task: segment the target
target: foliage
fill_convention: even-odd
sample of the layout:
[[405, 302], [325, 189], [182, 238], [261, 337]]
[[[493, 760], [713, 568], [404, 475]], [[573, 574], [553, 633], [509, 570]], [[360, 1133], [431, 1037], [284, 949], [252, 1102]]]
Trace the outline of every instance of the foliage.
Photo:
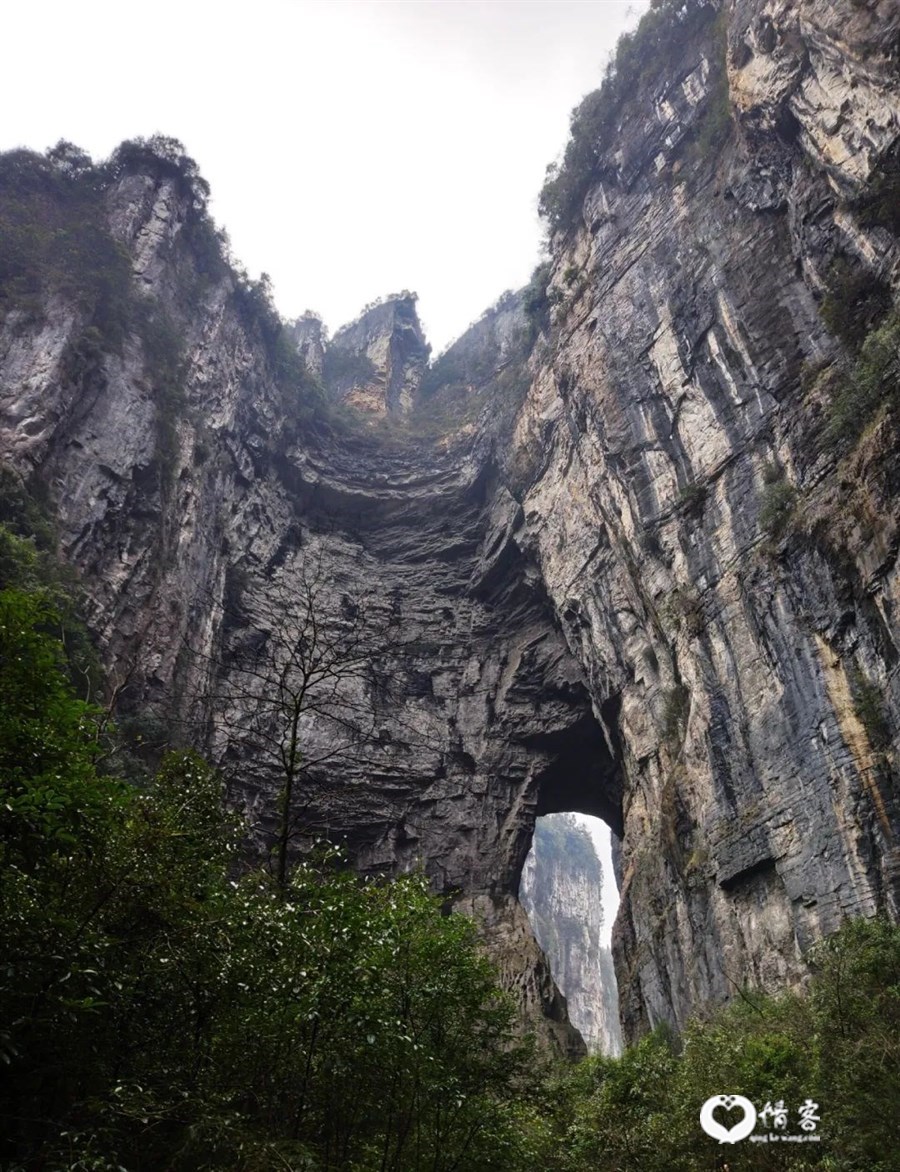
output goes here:
[[[310, 799], [301, 784], [356, 759], [374, 736], [375, 714], [364, 686], [396, 637], [357, 600], [346, 594], [336, 594], [327, 580], [320, 560], [308, 555], [290, 574], [290, 579], [270, 578], [246, 600], [249, 576], [240, 569], [225, 578], [227, 638], [219, 655], [206, 657], [213, 676], [203, 702], [224, 735], [254, 757], [258, 773], [275, 781], [279, 789], [271, 858], [280, 885], [286, 884], [292, 843], [311, 829], [305, 822]], [[314, 749], [308, 733], [311, 718], [329, 733]]]
[[[120, 351], [128, 337], [140, 340], [157, 407], [157, 465], [163, 491], [168, 485], [176, 454], [176, 423], [183, 410], [183, 343], [171, 316], [193, 312], [205, 288], [217, 281], [230, 283], [233, 301], [249, 332], [259, 340], [289, 415], [299, 424], [324, 415], [324, 396], [308, 374], [274, 306], [270, 281], [265, 273], [255, 282], [232, 260], [226, 234], [214, 226], [208, 211], [209, 186], [179, 140], [158, 135], [124, 142], [105, 163], [95, 163], [81, 150], [64, 141], [43, 156], [24, 150], [0, 154], [0, 309], [39, 319], [58, 296], [79, 310], [79, 324], [62, 358], [63, 376], [87, 390], [103, 388], [107, 354]], [[170, 304], [138, 287], [133, 280], [131, 256], [110, 230], [106, 195], [112, 187], [133, 174], [171, 182], [188, 207], [170, 266], [178, 277]]]
[[426, 398], [445, 388], [466, 389], [484, 385], [496, 372], [499, 360], [499, 346], [495, 343], [483, 346], [471, 345], [468, 338], [464, 337], [445, 350], [426, 371], [421, 384], [421, 394]]
[[271, 278], [264, 272], [258, 280], [252, 280], [241, 267], [233, 264], [229, 270], [232, 280], [232, 300], [248, 332], [259, 340], [266, 356], [270, 372], [280, 393], [286, 417], [296, 425], [332, 417], [329, 413], [323, 388], [309, 372], [274, 304]]
[[182, 143], [173, 137], [156, 134], [147, 139], [139, 138], [123, 142], [115, 151], [103, 169], [113, 182], [126, 172], [141, 173], [174, 180], [181, 195], [191, 200], [197, 212], [206, 212], [210, 191], [209, 184], [201, 176], [198, 165], [194, 159], [188, 156]]
[[895, 411], [900, 404], [900, 313], [895, 308], [882, 323], [868, 334], [853, 365], [849, 368], [830, 404], [827, 432], [833, 442], [856, 439], [882, 406]]
[[53, 616], [54, 633], [64, 648], [63, 662], [71, 683], [83, 699], [99, 691], [99, 664], [94, 646], [82, 617], [81, 597], [75, 576], [56, 556], [56, 533], [50, 518], [50, 504], [34, 489], [30, 489], [12, 468], [0, 463], [0, 590], [12, 589], [25, 592], [44, 605]]
[[0, 463], [0, 587], [19, 585], [34, 587], [40, 579], [39, 563], [51, 556], [55, 541], [55, 533], [46, 513], [20, 477], [10, 466]]
[[888, 284], [860, 263], [845, 256], [838, 256], [831, 264], [826, 281], [826, 292], [820, 307], [820, 313], [827, 328], [851, 350], [858, 350], [869, 332], [875, 328], [891, 307], [891, 294]]
[[818, 970], [811, 989], [810, 1002], [816, 1029], [822, 1102], [828, 1104], [829, 1126], [835, 1133], [834, 1150], [840, 1153], [840, 1167], [850, 1172], [888, 1172], [900, 1147], [900, 1115], [891, 1107], [900, 1101], [900, 930], [883, 918], [847, 921], [841, 931], [818, 945], [814, 955]]
[[891, 727], [886, 711], [882, 691], [868, 679], [861, 670], [857, 669], [851, 673], [850, 679], [855, 711], [865, 728], [871, 744], [876, 750], [885, 749], [891, 742]]
[[[551, 1091], [556, 1105], [551, 1121], [553, 1160], [545, 1166], [567, 1172], [709, 1172], [722, 1167], [720, 1146], [699, 1128], [699, 1108], [712, 1094], [741, 1093], [758, 1108], [782, 1102], [789, 1111], [785, 1133], [799, 1134], [798, 1109], [808, 1098], [819, 1105], [821, 1143], [769, 1146], [746, 1141], [727, 1150], [729, 1169], [822, 1168], [882, 1172], [893, 1166], [900, 1135], [900, 1121], [891, 1106], [900, 1097], [900, 928], [881, 918], [851, 921], [812, 951], [814, 977], [808, 996], [788, 994], [773, 998], [741, 988], [735, 1002], [706, 1019], [692, 1021], [679, 1038], [661, 1026], [618, 1059], [594, 1057], [562, 1075]], [[758, 1133], [774, 1129], [769, 1119], [756, 1125]]]
[[359, 385], [363, 385], [372, 381], [376, 373], [376, 368], [367, 355], [335, 343], [325, 350], [323, 376], [326, 387], [340, 390]]
[[[519, 295], [507, 291], [455, 342], [446, 349], [425, 371], [415, 411], [403, 422], [403, 432], [410, 437], [441, 438], [474, 422], [487, 407], [495, 417], [508, 417], [518, 409], [531, 383], [527, 365], [533, 337], [531, 327], [521, 322], [520, 313], [524, 307]], [[497, 319], [507, 312], [512, 319], [501, 322]]]
[[679, 491], [677, 502], [687, 515], [696, 515], [702, 512], [708, 493], [708, 486], [704, 483], [696, 481], [688, 481]]
[[668, 627], [683, 627], [690, 637], [699, 637], [707, 626], [702, 601], [693, 587], [676, 587], [662, 602], [659, 609], [659, 616]]
[[575, 1094], [567, 1139], [575, 1169], [600, 1168], [663, 1169], [661, 1153], [672, 1156], [671, 1124], [667, 1107], [671, 1099], [671, 1083], [678, 1070], [678, 1060], [670, 1033], [662, 1027], [625, 1052], [620, 1060], [598, 1057], [586, 1060], [573, 1078]]
[[63, 296], [81, 311], [82, 324], [67, 345], [62, 361], [63, 377], [84, 388], [103, 385], [105, 354], [121, 350], [127, 336], [138, 336], [144, 353], [147, 371], [154, 384], [158, 424], [157, 460], [163, 472], [170, 469], [174, 459], [174, 421], [181, 406], [181, 341], [164, 307], [134, 287], [130, 256], [109, 231], [103, 195], [109, 182], [128, 168], [141, 165], [160, 173], [177, 175], [193, 196], [196, 220], [204, 217], [207, 189], [192, 160], [177, 152], [175, 140], [155, 139], [122, 144], [107, 165], [97, 166], [70, 144], [61, 143], [45, 157], [22, 151], [0, 155], [0, 305], [38, 316], [53, 296]]
[[127, 254], [109, 233], [104, 217], [101, 175], [87, 163], [74, 161], [69, 144], [61, 144], [45, 157], [21, 149], [0, 155], [0, 307], [38, 317], [51, 295], [64, 295], [86, 313], [91, 323], [116, 345], [120, 345], [124, 336], [131, 285], [131, 267]]
[[177, 422], [186, 407], [184, 387], [184, 346], [182, 337], [170, 315], [158, 301], [142, 300], [134, 306], [134, 323], [140, 335], [146, 369], [153, 381], [156, 412], [156, 446], [155, 457], [160, 476], [160, 487], [164, 491], [170, 488], [177, 456]]
[[74, 697], [61, 668], [62, 648], [49, 631], [54, 619], [43, 599], [10, 590], [0, 593], [0, 682], [6, 702], [0, 722], [0, 776], [3, 786], [0, 850], [0, 926], [5, 950], [0, 976], [0, 1105], [3, 1115], [0, 1166], [8, 1168], [251, 1169], [300, 1167], [382, 1169], [520, 1166], [514, 1090], [526, 1077], [527, 1046], [514, 1033], [514, 1014], [476, 943], [474, 925], [462, 916], [445, 916], [420, 875], [391, 882], [359, 881], [331, 851], [295, 866], [283, 889], [256, 870], [235, 878], [237, 824], [224, 812], [221, 780], [190, 752], [170, 756], [149, 788], [139, 791], [96, 773], [92, 711]]
[[535, 825], [533, 847], [536, 856], [551, 866], [554, 860], [565, 860], [567, 869], [582, 871], [599, 885], [601, 874], [601, 865], [590, 832], [582, 823], [577, 822], [572, 815], [558, 814], [538, 818]]
[[783, 536], [789, 525], [797, 502], [797, 488], [785, 479], [773, 479], [769, 476], [762, 498], [759, 519], [760, 528], [767, 536], [776, 540]]
[[95, 744], [91, 734], [92, 710], [83, 702], [76, 699], [64, 674], [64, 649], [52, 632], [59, 620], [50, 603], [40, 595], [13, 589], [0, 590], [0, 695], [4, 696], [0, 719], [0, 848], [7, 859], [31, 858], [46, 843], [74, 842], [83, 808], [90, 803], [90, 782]]
[[550, 304], [548, 289], [552, 268], [551, 261], [544, 261], [535, 267], [523, 296], [523, 309], [531, 332], [532, 340], [540, 333], [545, 331], [549, 326], [549, 314]]
[[873, 169], [867, 189], [856, 202], [858, 220], [862, 227], [884, 227], [896, 235], [900, 234], [900, 153], [895, 151], [881, 159]]
[[[810, 995], [770, 998], [743, 988], [732, 1006], [688, 1025], [680, 1038], [660, 1027], [618, 1059], [592, 1058], [573, 1068], [548, 1072], [534, 1061], [467, 918], [445, 914], [419, 874], [391, 882], [358, 879], [330, 847], [294, 866], [282, 887], [263, 872], [238, 866], [239, 824], [224, 810], [221, 778], [192, 753], [170, 755], [151, 784], [139, 790], [97, 773], [95, 712], [71, 691], [51, 602], [41, 593], [8, 587], [0, 593], [0, 934], [5, 944], [0, 976], [0, 1167], [8, 1170], [180, 1170], [351, 1169], [601, 1172], [717, 1169], [721, 1148], [698, 1127], [699, 1106], [712, 1094], [741, 1093], [758, 1106], [783, 1099], [793, 1113], [807, 1098], [821, 1105], [822, 1145], [795, 1145], [778, 1151], [778, 1168], [831, 1167], [856, 1172], [887, 1172], [900, 1139], [898, 1116], [884, 1107], [900, 1099], [900, 928], [881, 919], [852, 921], [814, 950]], [[734, 1170], [775, 1168], [765, 1146], [745, 1143], [727, 1154]]]
[[717, 6], [705, 0], [657, 0], [642, 17], [635, 31], [621, 36], [600, 88], [587, 95], [571, 115], [569, 139], [560, 165], [548, 167], [548, 176], [540, 195], [539, 209], [552, 231], [567, 229], [574, 224], [588, 189], [597, 172], [601, 157], [616, 131], [622, 105], [669, 62], [680, 62], [686, 45], [715, 19]]

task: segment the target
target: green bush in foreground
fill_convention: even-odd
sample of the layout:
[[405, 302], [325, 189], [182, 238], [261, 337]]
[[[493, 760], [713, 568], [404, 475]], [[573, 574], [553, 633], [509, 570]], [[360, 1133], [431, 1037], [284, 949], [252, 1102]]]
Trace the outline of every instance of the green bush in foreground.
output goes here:
[[[896, 1167], [896, 1153], [900, 1147], [900, 1124], [895, 1107], [900, 1100], [900, 928], [881, 919], [851, 921], [812, 951], [814, 978], [807, 996], [788, 994], [775, 998], [747, 992], [709, 1020], [692, 1022], [680, 1037], [661, 1027], [617, 1059], [592, 1057], [563, 1077], [555, 1090], [556, 1168], [573, 1172], [601, 1169], [610, 1172], [700, 1172], [728, 1167], [729, 1171], [798, 1168], [885, 1172]], [[699, 1127], [700, 1107], [709, 1097], [721, 1094], [741, 1094], [760, 1110], [783, 1103], [789, 1114], [783, 1132], [801, 1135], [799, 1109], [808, 1099], [818, 1105], [820, 1143], [760, 1144], [747, 1140], [723, 1147]], [[771, 1115], [757, 1125], [759, 1134], [774, 1129]]]
[[514, 1037], [514, 1014], [476, 944], [473, 925], [461, 916], [445, 916], [419, 875], [387, 883], [363, 882], [340, 868], [333, 853], [297, 865], [285, 891], [264, 872], [237, 873], [237, 828], [226, 814], [216, 773], [189, 752], [171, 756], [145, 793], [98, 774], [93, 763], [95, 735], [91, 709], [72, 694], [48, 601], [8, 589], [0, 593], [0, 687], [5, 698], [0, 731], [0, 932], [4, 944], [0, 980], [0, 1103], [3, 1117], [0, 1165], [5, 1168], [96, 1169], [416, 1168], [477, 1167], [515, 1167], [521, 1145], [514, 1123], [513, 1085], [522, 1078], [527, 1047]]
[[[100, 775], [95, 764], [95, 713], [72, 691], [52, 600], [44, 593], [9, 587], [0, 596], [0, 940], [0, 1167], [7, 1172], [318, 1169], [540, 1172], [669, 1172], [683, 1170], [814, 1168], [888, 1172], [900, 1139], [900, 954], [900, 928], [881, 920], [853, 921], [813, 951], [814, 976], [808, 996], [769, 998], [745, 991], [732, 1006], [676, 1035], [660, 1028], [617, 1059], [599, 1057], [555, 1071], [536, 1063], [467, 918], [445, 915], [420, 876], [368, 883], [347, 872], [332, 849], [296, 865], [285, 888], [261, 870], [239, 871], [238, 825], [226, 811], [218, 775], [191, 752], [172, 755], [144, 790]], [[746, 1141], [724, 1150], [699, 1127], [699, 1109], [708, 1096], [741, 1093], [757, 1106], [784, 1101], [795, 1132], [797, 1107], [808, 1099], [819, 1104], [822, 1143], [771, 1147]]]

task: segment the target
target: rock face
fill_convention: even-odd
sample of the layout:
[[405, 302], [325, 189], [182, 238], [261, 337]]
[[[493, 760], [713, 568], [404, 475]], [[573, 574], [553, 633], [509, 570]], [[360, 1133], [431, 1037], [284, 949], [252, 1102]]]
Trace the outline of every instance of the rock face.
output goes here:
[[622, 1043], [618, 1012], [618, 1000], [611, 950], [603, 944], [604, 922], [602, 904], [603, 871], [589, 831], [571, 815], [557, 813], [538, 820], [531, 849], [524, 867], [519, 895], [540, 946], [548, 958], [555, 980], [566, 998], [570, 1021], [580, 1032], [590, 1052], [614, 1055], [621, 1053]]
[[320, 317], [311, 311], [288, 325], [287, 334], [303, 364], [306, 371], [321, 381], [324, 376], [325, 344], [324, 326]]
[[[825, 406], [821, 374], [837, 353], [816, 308], [835, 253], [843, 251], [895, 286], [898, 242], [884, 227], [863, 228], [855, 211], [865, 180], [898, 136], [897, 6], [809, 3], [727, 4], [727, 46], [718, 44], [716, 24], [626, 112], [615, 143], [585, 201], [582, 221], [554, 243], [554, 334], [520, 416], [508, 466], [524, 516], [516, 541], [539, 570], [597, 706], [615, 704], [619, 763], [625, 775], [622, 904], [614, 945], [626, 1034], [664, 1018], [680, 1024], [698, 1002], [724, 999], [745, 980], [770, 989], [801, 978], [805, 948], [848, 915], [897, 910], [897, 794], [894, 752], [876, 752], [851, 695], [854, 676], [874, 685], [897, 729], [896, 509], [887, 486], [894, 478], [893, 425], [883, 422], [854, 460], [842, 464], [823, 437]], [[707, 117], [716, 53], [725, 51], [732, 126], [721, 151], [703, 158], [695, 128]], [[781, 531], [767, 519], [780, 498], [792, 501], [791, 522]]]
[[326, 386], [334, 399], [361, 410], [379, 414], [404, 415], [409, 413], [426, 367], [430, 349], [424, 338], [415, 308], [416, 294], [403, 293], [388, 298], [366, 309], [359, 318], [336, 333], [325, 355], [323, 373]]
[[[852, 361], [818, 312], [838, 257], [874, 284], [898, 285], [897, 227], [871, 210], [891, 176], [900, 132], [896, 52], [900, 15], [894, 1], [731, 0], [715, 6], [679, 58], [641, 76], [597, 162], [577, 221], [554, 236], [544, 324], [528, 328], [518, 303], [500, 307], [424, 379], [427, 348], [408, 296], [376, 306], [326, 345], [310, 323], [293, 328], [307, 371], [297, 373], [262, 289], [232, 274], [203, 221], [203, 189], [178, 160], [131, 152], [97, 178], [90, 199], [131, 268], [128, 298], [90, 297], [50, 268], [29, 300], [6, 296], [0, 338], [0, 452], [56, 502], [62, 553], [79, 569], [120, 712], [154, 712], [223, 762], [262, 839], [270, 833], [279, 767], [247, 733], [259, 701], [233, 685], [242, 653], [297, 628], [297, 612], [266, 624], [264, 603], [314, 580], [324, 630], [341, 631], [364, 608], [373, 669], [341, 680], [341, 700], [355, 712], [355, 746], [328, 767], [329, 725], [309, 712], [302, 733], [321, 763], [304, 775], [297, 826], [346, 838], [360, 868], [392, 871], [422, 863], [447, 900], [479, 914], [507, 981], [569, 1053], [581, 1049], [516, 896], [537, 815], [574, 810], [603, 817], [619, 839], [621, 906], [613, 943], [626, 1039], [662, 1019], [681, 1025], [691, 1011], [747, 982], [771, 989], [803, 980], [805, 949], [848, 914], [897, 913], [898, 544], [896, 433], [892, 415], [880, 414], [852, 451], [825, 441], [829, 393]], [[397, 436], [345, 424], [319, 406], [318, 369], [330, 397], [411, 421]], [[54, 209], [59, 176], [35, 180], [35, 215]], [[130, 306], [124, 325], [108, 305]]]

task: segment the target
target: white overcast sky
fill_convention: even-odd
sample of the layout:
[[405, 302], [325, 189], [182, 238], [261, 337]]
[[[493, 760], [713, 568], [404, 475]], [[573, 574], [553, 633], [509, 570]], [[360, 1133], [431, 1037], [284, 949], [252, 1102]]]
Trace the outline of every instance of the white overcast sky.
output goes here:
[[289, 317], [314, 307], [334, 330], [374, 297], [406, 288], [418, 291], [420, 313], [436, 351], [454, 337], [506, 288], [523, 285], [539, 256], [541, 233], [535, 206], [545, 167], [564, 147], [570, 109], [596, 84], [618, 35], [646, 8], [646, 0], [261, 0], [250, 2], [87, 0], [14, 1], [4, 6], [4, 65], [0, 77], [0, 149], [23, 145], [42, 150], [64, 137], [103, 158], [124, 138], [161, 132], [181, 139], [213, 187], [213, 216], [229, 231], [235, 254], [254, 276], [269, 271], [280, 311]]

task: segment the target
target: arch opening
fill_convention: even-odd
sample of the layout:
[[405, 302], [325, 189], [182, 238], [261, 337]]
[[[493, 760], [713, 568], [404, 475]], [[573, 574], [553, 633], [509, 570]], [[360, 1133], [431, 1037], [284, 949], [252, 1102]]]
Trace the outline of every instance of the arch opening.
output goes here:
[[619, 901], [613, 858], [614, 836], [608, 823], [595, 815], [569, 811], [548, 812], [537, 818], [532, 842], [522, 872], [519, 896], [536, 938], [549, 963], [555, 983], [566, 998], [570, 1022], [581, 1034], [590, 1053], [617, 1055], [622, 1049], [617, 986], [609, 940]]

